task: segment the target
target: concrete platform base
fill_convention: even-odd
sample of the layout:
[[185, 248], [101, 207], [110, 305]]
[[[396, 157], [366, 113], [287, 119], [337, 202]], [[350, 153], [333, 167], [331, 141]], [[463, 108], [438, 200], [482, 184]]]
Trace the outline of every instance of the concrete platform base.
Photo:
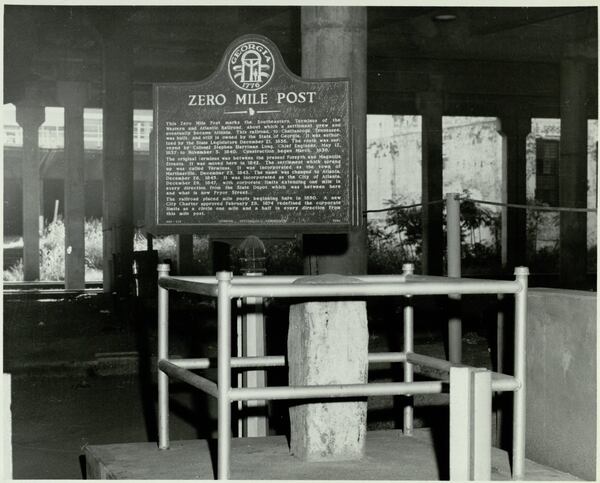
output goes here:
[[[405, 437], [399, 430], [369, 431], [366, 438], [366, 456], [359, 462], [304, 462], [290, 455], [286, 437], [280, 436], [236, 439], [232, 440], [232, 455], [231, 478], [243, 480], [281, 479], [294, 480], [310, 479], [315, 480], [432, 480], [447, 479], [447, 442], [441, 442], [441, 449], [436, 453], [439, 441], [434, 441], [430, 430], [416, 430], [414, 437]], [[169, 450], [158, 450], [156, 443], [138, 443], [88, 446], [85, 451], [88, 479], [214, 479], [214, 463], [216, 456], [216, 441], [193, 440], [189, 441], [175, 441]], [[527, 460], [526, 465], [526, 480], [578, 480], [572, 476]], [[494, 448], [492, 452], [492, 480], [510, 480], [510, 468], [507, 453]]]

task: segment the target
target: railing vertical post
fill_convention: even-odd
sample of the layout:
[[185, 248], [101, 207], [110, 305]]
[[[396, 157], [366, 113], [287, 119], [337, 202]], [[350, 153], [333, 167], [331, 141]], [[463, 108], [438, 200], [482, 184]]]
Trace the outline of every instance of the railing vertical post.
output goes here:
[[231, 403], [229, 394], [231, 387], [231, 304], [230, 289], [232, 276], [231, 272], [222, 271], [215, 274], [218, 281], [218, 386], [218, 466], [217, 475], [219, 480], [227, 480], [230, 476], [231, 425]]
[[[505, 299], [503, 294], [497, 294], [498, 305], [496, 331], [496, 366], [495, 371], [499, 373], [504, 373], [504, 359], [505, 345], [504, 341], [505, 335]], [[499, 393], [495, 395], [496, 399], [501, 403], [497, 405], [495, 417], [496, 419], [496, 431], [495, 440], [496, 446], [500, 447], [502, 441], [503, 421], [504, 407], [503, 409], [504, 393]]]
[[[243, 322], [242, 311], [244, 307], [243, 300], [244, 299], [238, 298], [236, 302], [237, 311], [236, 320], [236, 355], [239, 357], [243, 357]], [[243, 401], [237, 401], [237, 437], [240, 438], [246, 436], [244, 433], [244, 420], [242, 411], [244, 406]], [[240, 371], [237, 375], [237, 387], [244, 387], [243, 377], [243, 373]]]
[[[159, 449], [168, 449], [170, 445], [169, 434], [169, 377], [158, 368], [158, 443]], [[158, 359], [157, 363], [164, 359], [168, 359], [168, 327], [169, 295], [168, 290], [158, 286], [158, 344], [157, 353]], [[170, 269], [169, 264], [159, 264], [157, 268], [159, 279], [168, 276]]]
[[[404, 310], [404, 353], [414, 352], [414, 314], [410, 296], [406, 296], [407, 301]], [[406, 395], [405, 400], [403, 419], [403, 435], [413, 436], [413, 421], [414, 417], [413, 404], [413, 399], [411, 395]], [[413, 382], [413, 364], [409, 362], [404, 362], [404, 382]], [[409, 275], [414, 273], [414, 266], [411, 262], [403, 265], [403, 274]]]
[[[460, 218], [460, 206], [459, 195], [456, 193], [446, 193], [447, 237], [447, 273], [448, 277], [461, 277], [461, 241]], [[448, 299], [456, 301], [451, 303], [451, 316], [448, 321], [448, 356], [450, 362], [455, 363], [461, 363], [462, 359], [462, 324], [458, 308], [460, 304], [461, 295], [451, 294]]]
[[520, 383], [520, 387], [514, 392], [513, 407], [513, 480], [521, 480], [524, 476], [525, 440], [526, 396], [526, 328], [527, 306], [528, 280], [529, 271], [527, 267], [516, 267], [515, 271], [516, 281], [521, 284], [521, 290], [515, 294], [515, 325], [514, 332], [515, 336], [514, 351], [514, 374]]

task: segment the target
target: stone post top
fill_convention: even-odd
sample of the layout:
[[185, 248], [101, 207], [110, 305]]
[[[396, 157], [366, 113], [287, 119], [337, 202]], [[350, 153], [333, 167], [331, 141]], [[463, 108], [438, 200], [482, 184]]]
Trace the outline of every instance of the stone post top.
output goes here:
[[352, 283], [361, 283], [362, 281], [357, 278], [343, 275], [335, 274], [323, 274], [321, 275], [310, 276], [302, 277], [297, 279], [292, 283], [297, 284], [329, 284]]
[[164, 272], [168, 273], [170, 270], [170, 265], [167, 263], [160, 263], [162, 264], [158, 264], [157, 269], [158, 272]]
[[523, 275], [527, 276], [529, 275], [529, 271], [528, 267], [520, 266], [516, 267], [515, 268], [514, 275], [517, 276], [523, 276]]

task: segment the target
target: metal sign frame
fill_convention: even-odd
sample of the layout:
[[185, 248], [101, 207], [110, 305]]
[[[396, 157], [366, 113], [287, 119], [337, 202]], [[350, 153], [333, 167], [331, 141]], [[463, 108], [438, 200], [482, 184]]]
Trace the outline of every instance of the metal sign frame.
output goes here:
[[[208, 234], [219, 237], [238, 237], [250, 235], [288, 238], [301, 233], [345, 233], [361, 219], [358, 215], [356, 168], [353, 152], [353, 130], [351, 124], [351, 87], [349, 79], [304, 79], [295, 75], [287, 68], [276, 45], [267, 38], [259, 35], [245, 35], [232, 42], [225, 51], [219, 66], [211, 76], [201, 82], [161, 83], [153, 85], [154, 105], [153, 131], [150, 142], [152, 163], [151, 178], [147, 186], [146, 218], [148, 231], [154, 234]], [[266, 219], [266, 208], [257, 209], [255, 219], [244, 221], [239, 213], [226, 213], [228, 219], [217, 219], [214, 211], [204, 210], [205, 215], [195, 218], [184, 210], [185, 219], [168, 219], [167, 212], [163, 169], [165, 161], [165, 122], [172, 118], [206, 120], [238, 119], [253, 122], [260, 116], [264, 119], [284, 120], [290, 117], [311, 119], [311, 115], [327, 116], [341, 119], [339, 131], [341, 143], [330, 144], [330, 151], [340, 159], [339, 189], [333, 193], [341, 200], [334, 211], [326, 204], [330, 191], [326, 183], [302, 188], [291, 194], [301, 198], [304, 192], [311, 189], [319, 196], [323, 214], [318, 211], [300, 213], [296, 210], [278, 211], [275, 220]], [[252, 84], [244, 90], [235, 79], [237, 65], [231, 65], [242, 57], [235, 54], [245, 45], [254, 43], [264, 46], [269, 53], [273, 68], [262, 86]], [[312, 161], [313, 173], [321, 173], [322, 168], [318, 162]], [[312, 154], [322, 159], [316, 149]], [[204, 193], [212, 189], [207, 184]], [[300, 94], [304, 104], [299, 105]], [[270, 187], [267, 192], [278, 191]], [[197, 157], [198, 162], [202, 163], [202, 157]], [[281, 109], [273, 109], [274, 103]], [[216, 153], [223, 159], [226, 155]], [[233, 168], [239, 166], [232, 161]]]

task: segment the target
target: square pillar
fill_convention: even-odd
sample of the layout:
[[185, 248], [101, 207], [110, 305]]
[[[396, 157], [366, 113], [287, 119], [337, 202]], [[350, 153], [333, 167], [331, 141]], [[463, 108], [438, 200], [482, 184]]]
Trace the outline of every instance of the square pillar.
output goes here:
[[[527, 137], [531, 131], [531, 118], [513, 113], [507, 113], [500, 116], [500, 133], [503, 139], [503, 202], [508, 203], [527, 204], [526, 189], [526, 147]], [[527, 217], [526, 210], [518, 208], [503, 208], [502, 247], [504, 268], [511, 273], [514, 267], [527, 265]]]
[[60, 81], [57, 86], [57, 96], [60, 102], [64, 107], [64, 125], [65, 181], [64, 185], [65, 195], [64, 223], [65, 227], [65, 288], [83, 290], [85, 286], [85, 242], [84, 238], [85, 226], [85, 165], [83, 113], [88, 94], [88, 87], [86, 83], [67, 81]]
[[357, 195], [356, 199], [351, 201], [355, 206], [355, 211], [358, 215], [355, 224], [346, 235], [312, 235], [304, 237], [303, 247], [305, 259], [305, 273], [318, 274], [331, 273], [354, 274], [365, 274], [367, 270], [367, 241], [366, 222], [362, 214], [366, 207], [366, 127], [367, 81], [367, 7], [329, 6], [303, 6], [301, 11], [302, 59], [302, 76], [311, 79], [348, 77], [351, 81], [351, 100], [352, 110], [350, 124], [353, 135], [353, 161]]
[[442, 200], [443, 196], [443, 167], [442, 126], [443, 98], [440, 88], [441, 80], [437, 78], [433, 84], [437, 89], [427, 92], [419, 93], [418, 98], [418, 107], [422, 117], [422, 208], [422, 228], [423, 232], [422, 249], [422, 273], [430, 275], [443, 275], [443, 254], [444, 250], [443, 221], [443, 203], [430, 205], [428, 202]]
[[[582, 60], [566, 59], [561, 62], [560, 73], [560, 94], [561, 128], [559, 167], [559, 206], [571, 208], [586, 208], [587, 202], [587, 117], [586, 94], [587, 64]], [[560, 245], [559, 268], [561, 287], [566, 288], [583, 288], [586, 282], [587, 260], [587, 215], [583, 212], [560, 212]]]
[[133, 59], [131, 53], [131, 43], [127, 37], [127, 24], [123, 24], [103, 36], [103, 227], [103, 283], [105, 292], [127, 293], [131, 287], [132, 271], [134, 223], [133, 216], [133, 112], [132, 73]]
[[39, 145], [39, 128], [45, 119], [44, 107], [32, 101], [27, 100], [16, 104], [16, 120], [23, 130], [22, 169], [23, 215], [23, 253], [24, 281], [40, 280], [40, 256], [39, 252], [40, 230], [41, 200], [40, 160]]

